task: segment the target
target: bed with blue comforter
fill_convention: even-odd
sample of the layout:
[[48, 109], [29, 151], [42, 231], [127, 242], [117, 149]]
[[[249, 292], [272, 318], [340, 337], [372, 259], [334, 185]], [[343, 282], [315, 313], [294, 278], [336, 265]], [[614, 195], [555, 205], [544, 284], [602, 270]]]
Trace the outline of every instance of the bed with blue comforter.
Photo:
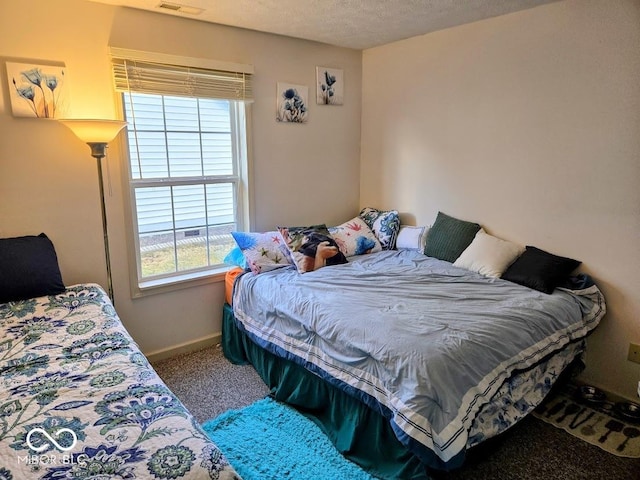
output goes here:
[[426, 466], [445, 470], [461, 466], [468, 448], [505, 430], [540, 404], [563, 369], [584, 351], [586, 335], [597, 326], [605, 311], [604, 299], [595, 285], [587, 283], [573, 289], [557, 289], [550, 295], [504, 280], [486, 277], [414, 251], [387, 251], [351, 258], [348, 264], [326, 267], [300, 276], [293, 266], [259, 274], [246, 273], [236, 280], [233, 297], [233, 316], [236, 328], [262, 350], [301, 367], [378, 413], [389, 425], [398, 442]]
[[71, 286], [60, 294], [0, 304], [0, 479], [9, 480], [37, 479], [46, 480], [69, 479], [240, 479], [218, 448], [211, 442], [191, 415], [157, 375], [123, 326], [105, 292], [97, 284]]

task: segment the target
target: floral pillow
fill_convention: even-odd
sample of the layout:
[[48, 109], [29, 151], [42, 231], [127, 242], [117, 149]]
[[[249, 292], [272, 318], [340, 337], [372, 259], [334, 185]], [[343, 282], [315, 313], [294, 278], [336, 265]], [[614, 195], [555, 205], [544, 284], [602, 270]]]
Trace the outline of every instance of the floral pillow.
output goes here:
[[367, 207], [361, 210], [359, 215], [375, 234], [379, 241], [383, 250], [391, 250], [395, 248], [397, 236], [400, 229], [400, 219], [397, 210], [385, 211], [381, 211], [374, 208]]
[[291, 256], [296, 265], [299, 272], [302, 273], [313, 271], [326, 265], [334, 265], [347, 263], [345, 256], [341, 251], [325, 225], [321, 224], [307, 227], [278, 227], [283, 240], [287, 246]]
[[336, 242], [341, 252], [347, 257], [377, 252], [382, 250], [380, 243], [373, 232], [360, 217], [356, 217], [338, 226], [329, 228], [329, 232]]
[[288, 254], [288, 250], [282, 239], [281, 234], [277, 231], [263, 232], [265, 233], [245, 232], [231, 232], [233, 237], [244, 256], [247, 264], [253, 273], [257, 274], [268, 271], [287, 266], [292, 264]]

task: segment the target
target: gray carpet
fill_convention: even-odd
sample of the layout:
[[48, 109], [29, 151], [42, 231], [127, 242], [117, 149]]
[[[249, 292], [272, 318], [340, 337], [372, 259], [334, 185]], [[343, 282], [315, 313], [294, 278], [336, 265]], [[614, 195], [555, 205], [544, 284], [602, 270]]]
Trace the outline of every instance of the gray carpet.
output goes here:
[[251, 366], [240, 366], [231, 364], [224, 356], [221, 348], [216, 346], [195, 352], [181, 355], [152, 364], [155, 370], [167, 385], [195, 417], [199, 424], [216, 417], [227, 410], [241, 408], [247, 406], [269, 394], [269, 390], [255, 371]]
[[[538, 419], [529, 416], [504, 434], [471, 450], [467, 462], [464, 467], [454, 472], [432, 474], [435, 480], [640, 480], [640, 459], [621, 458], [610, 454]], [[154, 368], [169, 387], [201, 423], [229, 409], [241, 408], [269, 394], [268, 390], [252, 367], [233, 365], [225, 359], [220, 348], [212, 347], [207, 349], [155, 363]]]

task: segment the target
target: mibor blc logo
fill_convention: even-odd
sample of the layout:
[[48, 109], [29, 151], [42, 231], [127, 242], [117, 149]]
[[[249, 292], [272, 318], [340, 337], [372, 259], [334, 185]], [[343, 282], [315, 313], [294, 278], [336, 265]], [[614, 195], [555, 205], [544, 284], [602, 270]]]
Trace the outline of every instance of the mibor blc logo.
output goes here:
[[31, 441], [32, 435], [39, 434], [50, 442], [58, 449], [63, 452], [66, 452], [74, 448], [77, 443], [77, 436], [73, 430], [66, 428], [62, 428], [53, 433], [56, 438], [60, 439], [61, 435], [67, 434], [71, 436], [72, 440], [71, 444], [67, 446], [60, 445], [48, 432], [41, 428], [33, 428], [28, 433], [26, 437], [26, 442], [30, 449], [37, 453], [43, 452], [50, 447], [50, 443], [45, 443], [38, 447], [34, 446]]
[[[46, 465], [65, 465], [80, 464], [80, 461], [73, 454], [67, 453], [75, 447], [78, 442], [77, 434], [69, 428], [60, 428], [51, 434], [42, 428], [37, 427], [30, 430], [26, 436], [26, 443], [31, 451], [30, 454], [23, 457], [19, 455], [17, 457], [18, 464], [23, 463], [31, 466]], [[62, 453], [57, 453], [54, 451], [44, 453], [53, 446]]]

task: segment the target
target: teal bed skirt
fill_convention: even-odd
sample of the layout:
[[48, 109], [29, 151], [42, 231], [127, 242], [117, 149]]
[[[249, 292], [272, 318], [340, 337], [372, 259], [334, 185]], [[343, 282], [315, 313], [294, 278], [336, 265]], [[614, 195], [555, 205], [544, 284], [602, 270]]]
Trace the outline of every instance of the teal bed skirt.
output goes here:
[[225, 357], [235, 364], [251, 364], [271, 391], [273, 398], [291, 405], [318, 425], [342, 454], [371, 474], [382, 479], [429, 480], [425, 465], [397, 440], [388, 420], [359, 401], [291, 361], [276, 356], [253, 343], [244, 332], [237, 327], [232, 308], [226, 304], [223, 311], [222, 344]]

